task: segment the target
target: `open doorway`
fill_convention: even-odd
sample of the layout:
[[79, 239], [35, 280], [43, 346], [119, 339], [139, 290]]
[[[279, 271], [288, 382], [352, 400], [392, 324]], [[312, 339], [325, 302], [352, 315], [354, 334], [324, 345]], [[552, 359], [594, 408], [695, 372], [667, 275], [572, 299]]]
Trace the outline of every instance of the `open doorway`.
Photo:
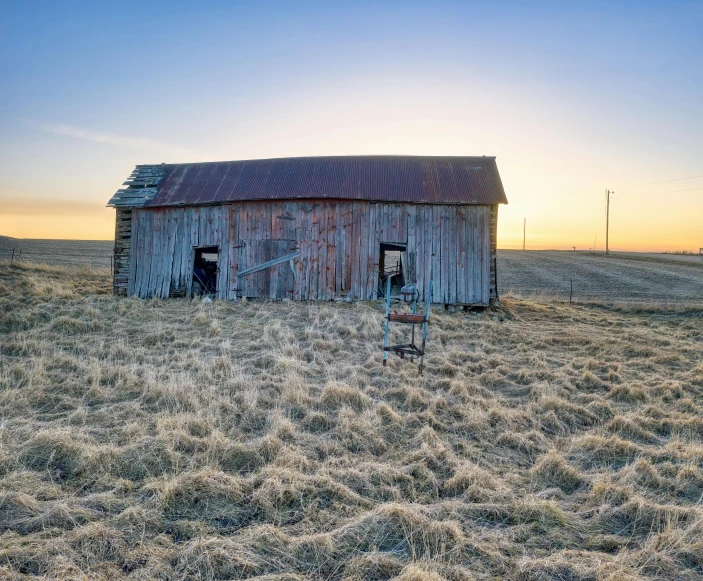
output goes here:
[[214, 295], [217, 291], [217, 280], [218, 268], [219, 246], [209, 246], [207, 247], [198, 247], [194, 248], [193, 276], [192, 285], [192, 296]]
[[401, 289], [405, 284], [404, 264], [406, 253], [406, 245], [401, 244], [381, 243], [379, 251], [379, 270], [378, 297], [381, 298], [385, 296], [388, 277], [391, 281], [391, 295], [399, 295]]

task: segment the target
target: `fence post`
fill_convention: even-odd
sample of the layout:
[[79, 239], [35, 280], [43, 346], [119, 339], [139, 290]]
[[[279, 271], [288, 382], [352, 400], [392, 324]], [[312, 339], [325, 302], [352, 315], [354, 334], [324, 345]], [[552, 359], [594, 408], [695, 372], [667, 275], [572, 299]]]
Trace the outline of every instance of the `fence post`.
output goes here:
[[15, 249], [13, 246], [12, 253], [11, 262], [11, 266], [13, 266], [14, 260]]
[[570, 295], [569, 302], [570, 306], [572, 304], [573, 288], [573, 278], [571, 278], [570, 281]]

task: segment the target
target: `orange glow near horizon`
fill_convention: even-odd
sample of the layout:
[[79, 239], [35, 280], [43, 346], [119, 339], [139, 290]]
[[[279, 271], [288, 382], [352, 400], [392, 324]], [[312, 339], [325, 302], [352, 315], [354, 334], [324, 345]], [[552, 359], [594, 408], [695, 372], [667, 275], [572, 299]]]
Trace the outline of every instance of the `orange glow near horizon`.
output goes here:
[[[0, 211], [0, 234], [16, 238], [35, 238], [81, 240], [113, 240], [115, 210], [94, 204], [79, 204], [59, 200], [43, 202], [39, 211], [38, 203], [10, 204], [5, 203]], [[651, 252], [664, 251], [697, 251], [701, 244], [696, 241], [703, 233], [698, 215], [653, 215], [646, 211], [624, 213], [613, 201], [611, 208], [610, 250]], [[575, 245], [578, 250], [603, 250], [605, 245], [605, 224], [578, 223], [563, 220], [558, 211], [545, 204], [538, 212], [528, 212], [526, 244], [528, 250], [562, 249], [571, 250]], [[523, 208], [509, 204], [499, 207], [498, 247], [502, 249], [521, 249], [523, 242]]]

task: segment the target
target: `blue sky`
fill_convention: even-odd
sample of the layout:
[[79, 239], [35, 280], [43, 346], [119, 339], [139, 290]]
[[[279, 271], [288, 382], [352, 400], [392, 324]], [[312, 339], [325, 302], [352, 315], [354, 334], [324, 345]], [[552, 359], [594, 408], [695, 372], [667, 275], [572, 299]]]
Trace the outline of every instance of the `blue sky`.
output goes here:
[[589, 247], [603, 238], [603, 189], [614, 189], [612, 244], [623, 249], [697, 248], [703, 245], [703, 188], [703, 178], [660, 184], [642, 184], [703, 174], [703, 2], [478, 2], [194, 2], [106, 3], [1, 1], [0, 59], [0, 233], [16, 236], [110, 238], [112, 213], [102, 207], [137, 163], [195, 161], [285, 156], [388, 153], [409, 154], [496, 155], [510, 203], [501, 211], [500, 237], [503, 247], [521, 245], [522, 218], [527, 216], [532, 247]]

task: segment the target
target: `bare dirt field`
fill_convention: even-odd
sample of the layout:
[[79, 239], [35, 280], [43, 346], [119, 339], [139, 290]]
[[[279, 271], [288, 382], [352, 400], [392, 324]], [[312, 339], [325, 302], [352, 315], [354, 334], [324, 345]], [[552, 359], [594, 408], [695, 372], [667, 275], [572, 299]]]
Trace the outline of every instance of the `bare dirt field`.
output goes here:
[[15, 260], [20, 261], [59, 266], [85, 266], [93, 268], [110, 268], [113, 245], [113, 241], [60, 240], [40, 239], [18, 239], [0, 236], [0, 260], [10, 260], [13, 248], [15, 251]]
[[675, 306], [548, 303], [507, 296], [500, 309], [479, 314], [434, 310], [423, 378], [412, 363], [395, 359], [381, 367], [382, 307], [376, 304], [164, 301], [114, 298], [106, 270], [48, 268], [0, 263], [0, 579], [283, 580], [580, 581], [698, 580], [703, 568], [703, 305]]
[[498, 286], [501, 293], [510, 293], [525, 297], [540, 295], [568, 300], [572, 279], [574, 299], [578, 301], [592, 300], [618, 302], [694, 302], [703, 300], [703, 262], [700, 257], [660, 254], [614, 253], [607, 255], [603, 253], [559, 251], [531, 251], [499, 250], [498, 255]]

